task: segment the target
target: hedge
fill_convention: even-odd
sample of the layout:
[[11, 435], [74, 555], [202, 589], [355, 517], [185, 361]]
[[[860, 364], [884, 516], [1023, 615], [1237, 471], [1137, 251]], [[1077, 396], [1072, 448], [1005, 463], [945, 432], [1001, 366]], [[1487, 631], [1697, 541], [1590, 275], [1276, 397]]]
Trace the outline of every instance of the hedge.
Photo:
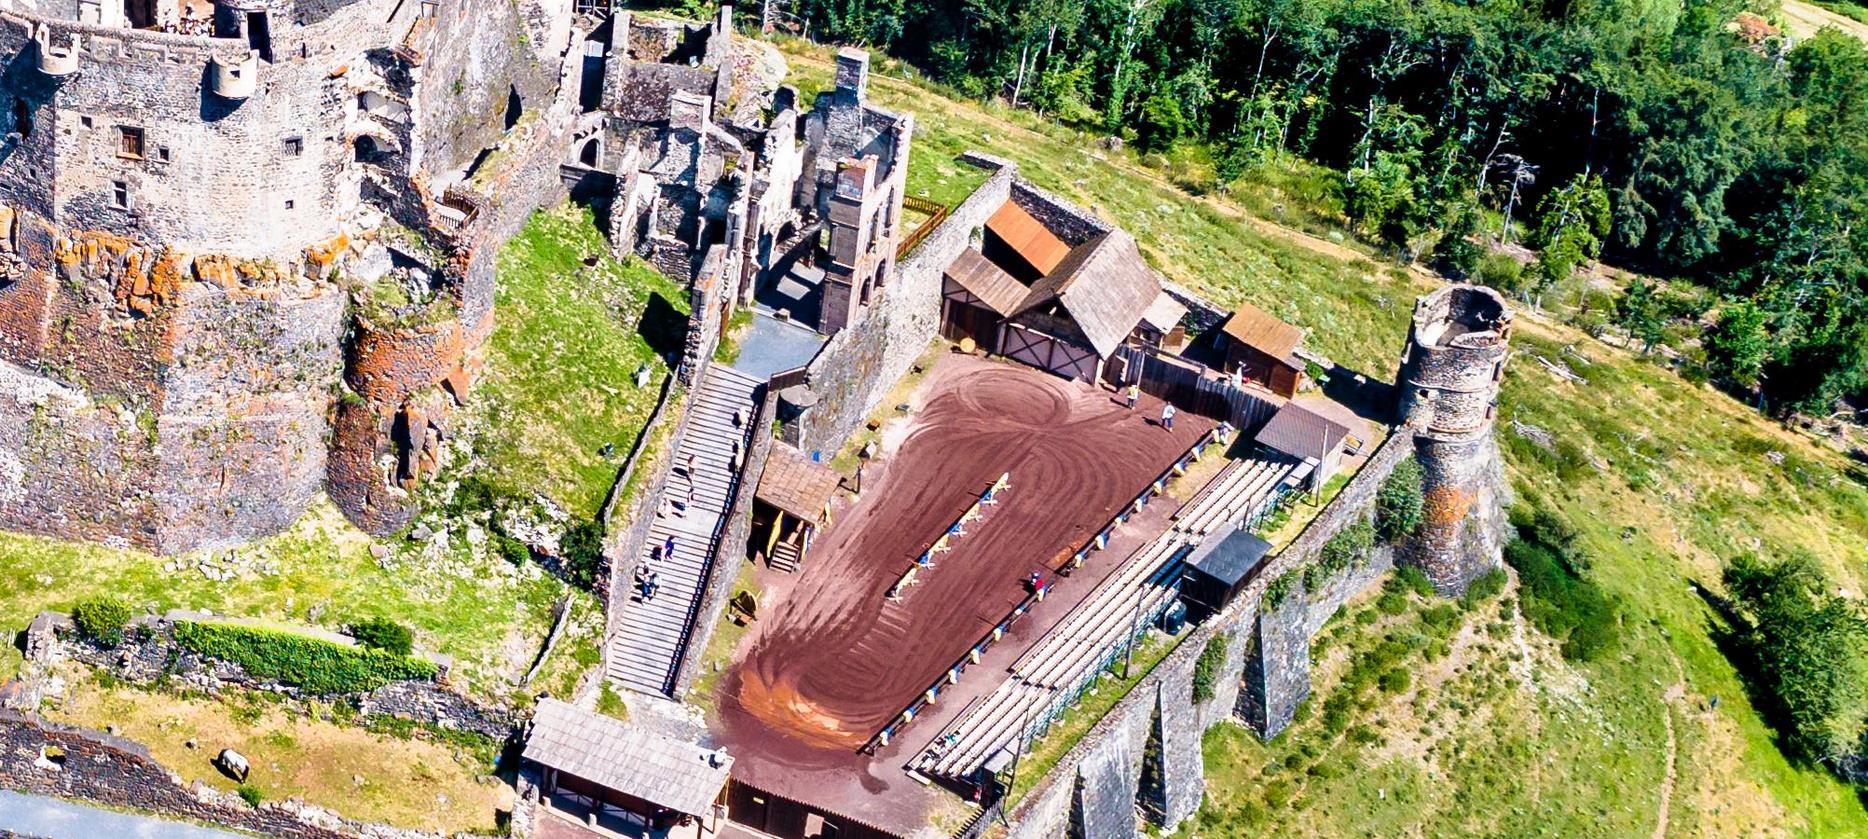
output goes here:
[[176, 622], [172, 633], [180, 647], [203, 656], [240, 665], [250, 676], [296, 686], [311, 694], [322, 695], [366, 692], [393, 681], [434, 678], [439, 669], [429, 660], [345, 645], [292, 632], [220, 623]]
[[76, 605], [72, 612], [72, 618], [80, 636], [105, 646], [115, 646], [123, 641], [123, 630], [132, 616], [132, 609], [127, 603], [115, 598], [104, 597], [87, 600]]

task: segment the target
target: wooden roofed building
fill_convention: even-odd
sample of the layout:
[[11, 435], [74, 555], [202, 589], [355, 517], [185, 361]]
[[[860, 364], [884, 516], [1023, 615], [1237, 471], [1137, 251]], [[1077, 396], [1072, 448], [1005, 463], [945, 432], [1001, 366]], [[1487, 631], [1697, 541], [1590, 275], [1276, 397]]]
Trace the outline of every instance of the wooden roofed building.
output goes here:
[[946, 269], [943, 280], [942, 335], [954, 341], [970, 339], [979, 346], [1058, 375], [1094, 382], [1102, 377], [1105, 362], [1126, 342], [1177, 352], [1186, 339], [1181, 323], [1187, 308], [1166, 291], [1159, 275], [1146, 264], [1132, 236], [1021, 182], [1006, 203], [990, 217], [978, 236], [978, 248], [964, 250]]
[[1306, 365], [1295, 355], [1303, 340], [1302, 330], [1249, 303], [1242, 303], [1227, 319], [1221, 329], [1222, 358], [1225, 372], [1262, 386], [1274, 393], [1287, 398], [1296, 396]]
[[1253, 440], [1257, 445], [1315, 465], [1312, 474], [1312, 487], [1319, 489], [1340, 469], [1345, 441], [1351, 436], [1350, 427], [1298, 402], [1285, 403], [1256, 434]]
[[521, 759], [539, 778], [540, 803], [548, 809], [590, 827], [625, 836], [684, 834], [694, 837], [718, 831], [725, 814], [724, 799], [733, 760], [723, 752], [671, 737], [624, 721], [586, 711], [548, 697], [538, 703]]
[[775, 443], [765, 465], [755, 496], [753, 516], [754, 544], [763, 544], [768, 565], [783, 571], [795, 571], [802, 565], [816, 531], [830, 523], [830, 502], [841, 483], [841, 475], [826, 466], [812, 461], [796, 448], [786, 443]]

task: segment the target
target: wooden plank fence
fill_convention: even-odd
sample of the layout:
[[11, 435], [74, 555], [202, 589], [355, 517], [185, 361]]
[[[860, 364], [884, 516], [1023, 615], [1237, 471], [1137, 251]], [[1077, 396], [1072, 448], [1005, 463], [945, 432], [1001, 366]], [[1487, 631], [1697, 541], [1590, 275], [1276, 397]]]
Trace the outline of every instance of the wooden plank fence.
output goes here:
[[1248, 433], [1255, 430], [1272, 416], [1285, 400], [1267, 391], [1250, 386], [1240, 387], [1229, 377], [1219, 375], [1202, 364], [1130, 345], [1118, 347], [1111, 364], [1106, 365], [1106, 375], [1114, 386], [1125, 387], [1130, 381], [1138, 381], [1143, 391], [1173, 404], [1181, 410], [1227, 422]]

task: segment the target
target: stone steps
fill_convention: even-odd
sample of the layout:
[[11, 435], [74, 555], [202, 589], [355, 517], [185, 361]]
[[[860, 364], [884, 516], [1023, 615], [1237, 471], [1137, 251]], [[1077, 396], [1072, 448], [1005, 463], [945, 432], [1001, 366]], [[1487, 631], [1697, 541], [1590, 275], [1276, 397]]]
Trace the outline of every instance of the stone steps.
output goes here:
[[[646, 601], [634, 589], [624, 601], [608, 649], [606, 677], [618, 685], [639, 692], [668, 695], [714, 569], [719, 535], [739, 490], [744, 463], [734, 464], [736, 447], [742, 455], [750, 443], [758, 380], [724, 366], [710, 366], [694, 397], [663, 483], [662, 498], [675, 504], [658, 504], [640, 560], [655, 570], [659, 584], [655, 597]], [[671, 536], [675, 540], [672, 555], [663, 550]], [[689, 474], [688, 457], [694, 457], [693, 474]], [[686, 503], [692, 486], [692, 505]]]

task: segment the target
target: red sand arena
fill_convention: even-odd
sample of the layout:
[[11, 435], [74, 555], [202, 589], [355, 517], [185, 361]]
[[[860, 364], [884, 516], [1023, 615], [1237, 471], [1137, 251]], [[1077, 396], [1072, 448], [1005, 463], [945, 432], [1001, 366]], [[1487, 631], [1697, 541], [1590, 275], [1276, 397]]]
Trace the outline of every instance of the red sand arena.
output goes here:
[[[1012, 363], [949, 355], [938, 362], [912, 398], [915, 413], [885, 428], [883, 454], [865, 471], [861, 500], [841, 503], [795, 578], [778, 581], [753, 632], [743, 642], [721, 692], [722, 739], [753, 783], [776, 785], [786, 769], [809, 770], [850, 763], [856, 750], [897, 715], [1025, 597], [1025, 576], [1037, 570], [1047, 577], [1214, 424], [1205, 418], [1182, 414], [1171, 431], [1157, 424], [1161, 403], [1149, 398], [1131, 412], [1112, 393]], [[885, 597], [905, 569], [1005, 471], [1011, 488], [893, 603]], [[994, 685], [1005, 673], [974, 667], [961, 680]]]

